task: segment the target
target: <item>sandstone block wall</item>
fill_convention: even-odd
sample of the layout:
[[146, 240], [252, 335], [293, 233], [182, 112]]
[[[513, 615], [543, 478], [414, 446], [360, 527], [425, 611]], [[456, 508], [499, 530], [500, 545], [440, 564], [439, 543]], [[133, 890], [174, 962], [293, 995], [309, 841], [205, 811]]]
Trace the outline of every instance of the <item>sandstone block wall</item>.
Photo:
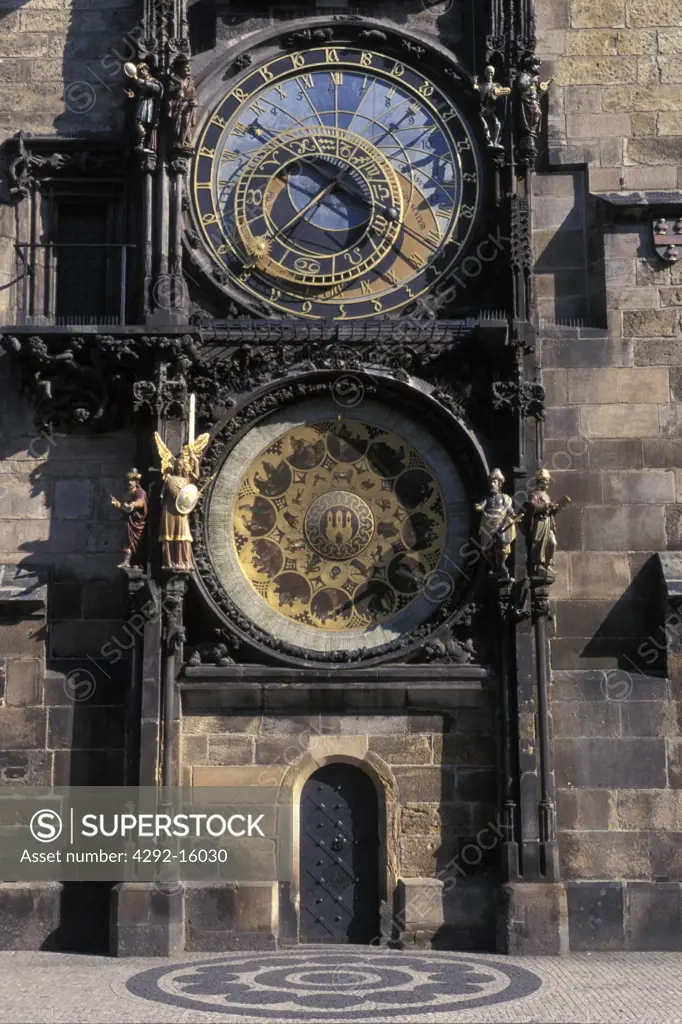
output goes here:
[[122, 649], [115, 661], [102, 649], [113, 637], [129, 645], [124, 629], [125, 595], [115, 569], [123, 543], [123, 526], [109, 502], [110, 491], [120, 492], [125, 471], [131, 466], [133, 438], [117, 436], [105, 437], [78, 436], [36, 429], [31, 406], [18, 393], [17, 379], [10, 373], [8, 356], [0, 359], [0, 385], [4, 401], [0, 416], [0, 564], [44, 570], [47, 584], [47, 604], [26, 614], [13, 604], [0, 608], [0, 664], [5, 683], [0, 694], [0, 781], [8, 783], [65, 784], [113, 783], [121, 777], [123, 742], [123, 706], [126, 689], [127, 652]]
[[550, 93], [548, 135], [549, 161], [556, 165], [587, 165], [589, 191], [604, 192], [621, 189], [673, 189], [680, 186], [682, 158], [682, 71], [678, 57], [682, 34], [680, 5], [669, 0], [536, 0], [539, 52], [557, 79]]
[[[397, 787], [398, 815], [398, 846], [390, 854], [398, 860], [400, 877], [434, 878], [468, 844], [476, 844], [476, 833], [496, 822], [497, 776], [493, 718], [490, 706], [460, 708], [451, 715], [340, 715], [336, 714], [269, 716], [229, 713], [185, 714], [182, 720], [181, 761], [183, 785], [279, 784], [288, 770], [299, 763], [307, 753], [321, 749], [325, 738], [343, 741], [343, 749], [361, 758], [368, 752], [378, 756], [387, 765]], [[497, 862], [493, 848], [479, 860], [470, 853], [464, 857], [462, 874], [476, 874]]]
[[[682, 825], [678, 800], [681, 723], [678, 680], [666, 680], [661, 577], [653, 552], [680, 549], [682, 541], [680, 379], [682, 359], [682, 272], [658, 259], [650, 236], [652, 209], [643, 193], [658, 192], [657, 201], [676, 204], [682, 177], [682, 71], [676, 54], [682, 32], [679, 5], [662, 0], [537, 0], [539, 51], [557, 80], [550, 91], [545, 153], [534, 187], [534, 229], [543, 380], [547, 388], [546, 463], [555, 476], [554, 493], [571, 495], [575, 503], [558, 518], [558, 578], [554, 587], [556, 636], [552, 643], [554, 764], [562, 873], [569, 882], [569, 903], [574, 921], [593, 913], [605, 922], [598, 939], [603, 948], [626, 948], [623, 921], [637, 918], [640, 896], [653, 914], [658, 897], [638, 890], [636, 884], [680, 881]], [[589, 890], [588, 879], [632, 880], [634, 887], [618, 884], [598, 894]], [[595, 936], [578, 924], [572, 948], [594, 948]], [[547, 326], [554, 319], [580, 318], [584, 329]], [[610, 204], [603, 196], [618, 191], [630, 206]], [[677, 907], [678, 895], [664, 892], [659, 899]]]

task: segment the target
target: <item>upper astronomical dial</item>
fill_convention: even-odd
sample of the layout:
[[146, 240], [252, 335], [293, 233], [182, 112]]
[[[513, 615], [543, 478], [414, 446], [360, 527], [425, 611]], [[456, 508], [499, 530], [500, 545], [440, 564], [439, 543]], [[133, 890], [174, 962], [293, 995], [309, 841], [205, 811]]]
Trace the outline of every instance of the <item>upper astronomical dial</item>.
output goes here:
[[197, 216], [209, 249], [241, 290], [289, 315], [347, 319], [386, 314], [412, 302], [451, 267], [471, 234], [479, 202], [479, 165], [474, 141], [456, 106], [422, 73], [402, 62], [364, 50], [338, 46], [286, 54], [248, 73], [223, 99], [203, 128], [194, 168], [194, 192]]

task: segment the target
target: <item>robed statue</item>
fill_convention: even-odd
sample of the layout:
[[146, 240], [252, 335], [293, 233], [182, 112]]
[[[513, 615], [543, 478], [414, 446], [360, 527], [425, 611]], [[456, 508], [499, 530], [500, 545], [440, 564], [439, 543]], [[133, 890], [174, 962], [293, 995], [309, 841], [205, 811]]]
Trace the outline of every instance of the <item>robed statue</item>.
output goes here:
[[143, 567], [143, 542], [148, 510], [147, 494], [140, 485], [141, 475], [134, 467], [126, 476], [126, 490], [122, 501], [111, 495], [111, 503], [125, 515], [126, 519], [127, 543], [123, 552], [124, 558], [117, 568], [124, 568]]
[[189, 59], [181, 55], [174, 63], [168, 86], [168, 115], [171, 121], [172, 139], [173, 147], [183, 150], [191, 150], [196, 124], [196, 110], [198, 103], [195, 86], [191, 74]]
[[518, 519], [513, 506], [512, 498], [501, 490], [505, 478], [499, 469], [493, 469], [489, 477], [489, 495], [474, 507], [481, 513], [479, 535], [480, 551], [492, 571], [499, 572], [506, 572], [506, 562], [511, 550], [511, 546], [516, 536], [516, 523]]
[[552, 478], [546, 469], [540, 469], [536, 475], [535, 485], [524, 505], [524, 514], [523, 529], [528, 539], [530, 570], [533, 576], [540, 570], [552, 572], [557, 545], [555, 515], [572, 502], [566, 495], [557, 502], [552, 502], [548, 490]]
[[192, 571], [192, 537], [188, 517], [196, 505], [199, 495], [196, 485], [199, 478], [200, 461], [209, 441], [209, 433], [202, 434], [191, 443], [184, 445], [181, 453], [176, 458], [164, 443], [159, 434], [155, 433], [155, 441], [160, 458], [163, 481], [160, 532], [159, 536], [162, 546], [162, 560], [164, 568], [182, 571]]
[[546, 93], [554, 80], [553, 76], [545, 81], [540, 80], [539, 70], [541, 61], [534, 53], [527, 58], [516, 80], [516, 87], [519, 98], [520, 114], [519, 132], [522, 149], [535, 152], [542, 121], [541, 96]]

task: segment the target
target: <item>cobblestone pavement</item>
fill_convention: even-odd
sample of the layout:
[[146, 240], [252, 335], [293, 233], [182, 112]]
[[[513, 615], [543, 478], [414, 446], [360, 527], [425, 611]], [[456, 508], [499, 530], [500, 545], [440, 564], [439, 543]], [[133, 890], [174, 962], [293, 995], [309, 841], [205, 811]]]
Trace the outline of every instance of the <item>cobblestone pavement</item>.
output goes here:
[[304, 947], [286, 952], [190, 955], [168, 959], [123, 959], [50, 953], [0, 952], [0, 1023], [7, 1024], [107, 1024], [121, 1021], [143, 1024], [155, 1022], [286, 1022], [290, 1024], [376, 1024], [436, 1022], [443, 1024], [503, 1022], [507, 1024], [611, 1024], [616, 1021], [643, 1024], [682, 1024], [682, 953], [575, 954], [562, 958], [508, 958], [489, 955], [425, 952], [413, 953], [367, 949]]

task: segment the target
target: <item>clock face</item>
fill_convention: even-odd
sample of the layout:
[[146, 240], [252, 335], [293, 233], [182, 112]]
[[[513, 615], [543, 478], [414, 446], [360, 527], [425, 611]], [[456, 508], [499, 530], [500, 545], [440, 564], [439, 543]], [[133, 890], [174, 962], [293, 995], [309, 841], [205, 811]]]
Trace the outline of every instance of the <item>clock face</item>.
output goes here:
[[470, 504], [463, 479], [442, 444], [414, 418], [384, 404], [365, 401], [357, 415], [340, 419], [337, 406], [324, 399], [311, 399], [267, 418], [242, 437], [217, 473], [207, 510], [207, 539], [219, 583], [232, 602], [261, 630], [309, 653], [372, 650], [409, 632], [431, 617], [444, 597], [443, 578], [454, 583], [460, 572], [470, 532]]
[[458, 109], [419, 69], [370, 51], [341, 46], [287, 53], [249, 72], [223, 99], [203, 128], [195, 160], [193, 184], [197, 217], [214, 260], [248, 296], [270, 304], [282, 314], [314, 318], [355, 319], [395, 312], [430, 289], [457, 259], [471, 233], [479, 204], [479, 166], [475, 142]]

